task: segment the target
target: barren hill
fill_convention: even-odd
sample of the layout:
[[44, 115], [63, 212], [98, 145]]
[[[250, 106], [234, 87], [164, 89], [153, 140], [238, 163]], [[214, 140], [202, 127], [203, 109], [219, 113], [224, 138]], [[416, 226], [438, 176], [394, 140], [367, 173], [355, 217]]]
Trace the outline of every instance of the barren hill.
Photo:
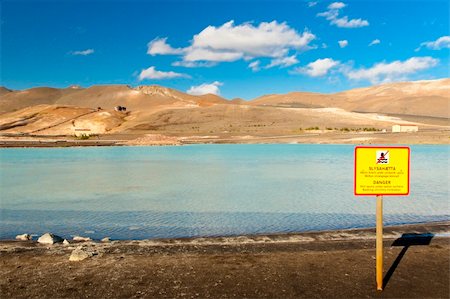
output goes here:
[[120, 113], [113, 111], [109, 112], [105, 111], [98, 111], [94, 109], [69, 106], [47, 105], [37, 105], [25, 108], [14, 112], [3, 114], [0, 120], [0, 132], [5, 133], [37, 134], [42, 135], [74, 135], [74, 128], [89, 128], [93, 134], [103, 134], [120, 125], [123, 121], [124, 116]]
[[[159, 86], [141, 86], [134, 88], [124, 85], [104, 85], [86, 88], [72, 87], [61, 89], [40, 87], [21, 91], [10, 91], [5, 88], [4, 93], [0, 98], [0, 113], [4, 113], [0, 117], [0, 131], [7, 133], [13, 133], [68, 134], [73, 131], [75, 125], [67, 126], [68, 120], [77, 118], [77, 126], [81, 126], [77, 113], [83, 114], [84, 110], [101, 112], [102, 117], [92, 118], [96, 115], [86, 116], [83, 127], [89, 127], [93, 133], [104, 133], [116, 127], [116, 132], [148, 122], [148, 117], [156, 112], [169, 109], [181, 109], [207, 107], [220, 104], [229, 104], [229, 102], [219, 96], [210, 94], [199, 96], [193, 96], [172, 89]], [[126, 107], [128, 112], [118, 115], [112, 113], [116, 106]], [[127, 123], [122, 127], [118, 128], [123, 122]], [[108, 124], [99, 125], [102, 121]], [[88, 124], [90, 118], [92, 125]]]
[[24, 108], [42, 104], [53, 104], [66, 93], [69, 93], [73, 90], [69, 89], [60, 89], [45, 87], [38, 87], [20, 91], [11, 91], [1, 94], [0, 99], [0, 113], [3, 113], [18, 110]]
[[450, 79], [393, 83], [364, 88], [360, 88], [333, 94], [322, 94], [314, 93], [296, 92], [280, 95], [268, 95], [252, 100], [249, 104], [256, 105], [286, 107], [332, 107], [341, 108], [349, 111], [421, 116], [446, 118], [450, 118]]
[[[332, 94], [325, 94], [305, 92], [295, 92], [279, 95], [268, 95], [249, 101], [238, 99], [229, 101], [216, 95], [193, 96], [173, 89], [159, 86], [140, 86], [135, 88], [124, 85], [101, 85], [84, 88], [73, 86], [62, 89], [43, 87], [19, 91], [12, 91], [5, 88], [0, 89], [0, 133], [44, 135], [72, 135], [78, 130], [86, 130], [95, 134], [160, 134], [178, 136], [211, 136], [228, 137], [297, 135], [306, 132], [342, 132], [362, 130], [389, 130], [392, 125], [409, 121], [428, 128], [449, 128], [450, 79], [440, 80], [394, 83], [358, 89]], [[113, 111], [116, 106], [126, 107], [126, 111]]]
[[2, 86], [0, 86], [0, 96], [1, 96], [10, 92], [12, 91]]
[[336, 96], [343, 97], [342, 108], [357, 111], [387, 113], [410, 115], [416, 115], [436, 117], [450, 118], [450, 79], [443, 79], [439, 80], [420, 81], [410, 82], [405, 82], [385, 84], [372, 87], [356, 89], [336, 94]]
[[316, 108], [335, 107], [332, 96], [324, 94], [307, 92], [293, 92], [285, 94], [275, 94], [262, 96], [251, 101], [247, 104], [254, 106], [271, 106], [275, 107], [298, 108]]
[[141, 86], [134, 88], [124, 85], [97, 85], [85, 89], [76, 87], [72, 87], [61, 89], [42, 87], [29, 89], [21, 91], [9, 91], [5, 88], [0, 97], [0, 113], [9, 112], [39, 104], [58, 105], [68, 105], [93, 108], [101, 107], [107, 109], [112, 109], [116, 106], [120, 105], [136, 111], [152, 109], [157, 106], [165, 105], [184, 106], [207, 106], [219, 103], [228, 103], [228, 101], [218, 96], [214, 95], [193, 96], [172, 89], [159, 86]]

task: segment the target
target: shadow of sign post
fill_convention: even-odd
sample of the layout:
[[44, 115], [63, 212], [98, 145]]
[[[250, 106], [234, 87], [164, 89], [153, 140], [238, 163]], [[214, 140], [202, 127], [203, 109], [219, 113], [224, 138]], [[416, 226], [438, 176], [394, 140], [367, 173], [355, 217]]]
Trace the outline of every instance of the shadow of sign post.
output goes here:
[[420, 234], [414, 233], [406, 233], [399, 238], [394, 241], [391, 246], [403, 246], [403, 248], [395, 260], [386, 274], [383, 280], [383, 288], [386, 287], [390, 279], [406, 253], [410, 246], [425, 245], [430, 245], [431, 241], [435, 234], [429, 233], [424, 233]]

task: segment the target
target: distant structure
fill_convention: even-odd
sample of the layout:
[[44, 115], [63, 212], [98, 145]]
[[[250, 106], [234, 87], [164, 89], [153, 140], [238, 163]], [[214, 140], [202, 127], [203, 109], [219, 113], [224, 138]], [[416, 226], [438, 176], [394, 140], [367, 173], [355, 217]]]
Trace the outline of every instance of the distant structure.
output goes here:
[[392, 125], [392, 132], [396, 133], [397, 132], [418, 132], [418, 130], [419, 130], [417, 125], [403, 124]]
[[122, 106], [117, 106], [113, 109], [115, 109], [115, 111], [122, 112], [126, 112], [126, 107]]
[[74, 135], [78, 137], [80, 137], [84, 135], [85, 136], [90, 136], [92, 134], [91, 129], [85, 128], [74, 128]]

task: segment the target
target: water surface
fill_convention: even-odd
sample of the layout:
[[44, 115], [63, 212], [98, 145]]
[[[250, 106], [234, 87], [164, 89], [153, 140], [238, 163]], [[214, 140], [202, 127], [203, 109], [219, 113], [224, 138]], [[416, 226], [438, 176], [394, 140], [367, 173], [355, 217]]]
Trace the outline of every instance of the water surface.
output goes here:
[[[10, 238], [23, 232], [39, 234], [49, 231], [68, 237], [78, 234], [99, 238], [107, 236], [118, 239], [205, 236], [288, 232], [374, 226], [375, 197], [354, 197], [353, 192], [353, 145], [193, 145], [177, 147], [109, 147], [0, 149], [0, 186], [1, 190], [0, 213], [0, 238]], [[449, 146], [411, 146], [411, 195], [406, 197], [384, 197], [385, 224], [399, 224], [450, 219], [449, 196]]]

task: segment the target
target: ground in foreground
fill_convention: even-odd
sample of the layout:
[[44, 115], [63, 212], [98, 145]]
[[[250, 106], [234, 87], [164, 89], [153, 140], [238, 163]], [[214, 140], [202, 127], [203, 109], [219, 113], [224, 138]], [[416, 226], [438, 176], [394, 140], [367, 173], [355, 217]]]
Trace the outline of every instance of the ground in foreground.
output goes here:
[[449, 223], [393, 227], [385, 230], [385, 289], [382, 293], [375, 290], [375, 243], [373, 230], [358, 230], [280, 235], [178, 240], [140, 241], [119, 241], [106, 244], [100, 243], [82, 243], [99, 253], [93, 257], [79, 262], [69, 262], [70, 252], [80, 244], [44, 246], [31, 242], [4, 241], [0, 243], [0, 298], [80, 298], [84, 297], [103, 298], [259, 298], [341, 298], [358, 297], [449, 298], [450, 243], [448, 237]]

